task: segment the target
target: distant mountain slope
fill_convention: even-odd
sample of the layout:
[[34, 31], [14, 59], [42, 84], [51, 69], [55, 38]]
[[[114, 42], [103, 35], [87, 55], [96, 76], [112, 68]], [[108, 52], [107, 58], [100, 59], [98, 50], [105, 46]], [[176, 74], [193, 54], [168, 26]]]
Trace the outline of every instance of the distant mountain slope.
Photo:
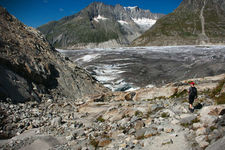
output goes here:
[[106, 90], [104, 87], [95, 80], [84, 70], [75, 65], [68, 59], [63, 58], [47, 41], [40, 32], [30, 27], [27, 27], [13, 16], [8, 13], [4, 8], [0, 7], [0, 101], [4, 101], [10, 98], [13, 103], [21, 102], [25, 102], [29, 100], [33, 100], [40, 101], [44, 98], [51, 98], [55, 100], [61, 100], [62, 98], [70, 98], [74, 100], [90, 94], [96, 94]]
[[225, 44], [225, 0], [183, 0], [179, 7], [172, 13], [159, 19], [155, 25], [141, 36], [132, 42], [132, 46], [158, 45], [173, 45], [206, 44], [211, 44], [209, 43], [218, 44]]
[[78, 47], [113, 47], [123, 45], [128, 45], [133, 40], [139, 36], [145, 31], [151, 27], [162, 14], [153, 14], [147, 10], [142, 10], [137, 7], [123, 7], [120, 5], [113, 6], [104, 4], [99, 2], [94, 2], [78, 13], [71, 16], [65, 17], [58, 21], [53, 21], [39, 27], [38, 28], [41, 32], [45, 34], [49, 42], [58, 48], [65, 48], [70, 49]]

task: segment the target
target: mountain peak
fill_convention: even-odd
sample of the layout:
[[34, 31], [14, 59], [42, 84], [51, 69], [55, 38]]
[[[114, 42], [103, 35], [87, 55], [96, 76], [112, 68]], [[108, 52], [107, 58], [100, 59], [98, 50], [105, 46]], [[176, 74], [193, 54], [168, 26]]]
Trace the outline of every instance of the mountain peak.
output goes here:
[[98, 8], [101, 7], [105, 7], [110, 6], [112, 5], [106, 5], [105, 3], [101, 2], [94, 2], [90, 3], [86, 8], [93, 7], [97, 8], [96, 7]]
[[[47, 35], [49, 41], [55, 46], [59, 48], [78, 47], [92, 43], [96, 44], [96, 47], [98, 47], [100, 43], [109, 42], [113, 44], [106, 44], [110, 47], [114, 47], [115, 43], [117, 47], [120, 46], [127, 46], [132, 41], [148, 29], [155, 23], [157, 19], [161, 17], [162, 15], [152, 13], [148, 10], [143, 10], [136, 6], [132, 7], [124, 7], [119, 4], [114, 6], [105, 4], [101, 2], [93, 2], [85, 8], [78, 13], [70, 17], [64, 17], [64, 20], [59, 20], [59, 22], [54, 24], [47, 24], [42, 26], [38, 28], [41, 32]], [[57, 30], [60, 28], [61, 30]]]

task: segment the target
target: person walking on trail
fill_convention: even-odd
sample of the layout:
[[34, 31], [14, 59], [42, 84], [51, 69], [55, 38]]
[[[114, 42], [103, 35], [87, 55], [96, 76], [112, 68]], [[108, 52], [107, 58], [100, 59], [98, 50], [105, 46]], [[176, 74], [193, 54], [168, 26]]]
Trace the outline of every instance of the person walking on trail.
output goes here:
[[193, 103], [194, 101], [197, 97], [197, 89], [194, 85], [196, 84], [193, 82], [188, 83], [192, 86], [190, 87], [188, 92], [189, 94], [189, 108], [192, 112], [194, 110]]

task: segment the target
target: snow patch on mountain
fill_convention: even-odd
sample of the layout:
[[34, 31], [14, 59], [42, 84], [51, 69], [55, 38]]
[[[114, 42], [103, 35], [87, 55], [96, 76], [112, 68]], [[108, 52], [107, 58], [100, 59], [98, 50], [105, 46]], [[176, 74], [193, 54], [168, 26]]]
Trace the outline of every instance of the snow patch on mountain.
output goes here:
[[118, 20], [118, 22], [122, 25], [128, 25], [128, 22], [122, 20]]
[[133, 7], [129, 6], [128, 7], [124, 7], [125, 10], [129, 9], [130, 10], [135, 9], [139, 6], [131, 6]]
[[100, 15], [97, 16], [99, 17], [95, 17], [94, 20], [97, 22], [99, 22], [99, 20], [107, 20], [109, 18], [106, 18]]
[[146, 30], [147, 30], [155, 24], [157, 20], [146, 18], [132, 18], [134, 22], [142, 28]]

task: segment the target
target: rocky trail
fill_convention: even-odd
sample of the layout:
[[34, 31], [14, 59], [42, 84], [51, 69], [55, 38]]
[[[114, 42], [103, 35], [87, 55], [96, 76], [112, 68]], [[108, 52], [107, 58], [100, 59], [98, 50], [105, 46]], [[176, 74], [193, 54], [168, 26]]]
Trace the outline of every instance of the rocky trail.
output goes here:
[[[197, 109], [192, 113], [188, 110], [187, 93], [183, 91], [188, 88], [186, 81], [164, 86], [164, 92], [164, 96], [159, 96], [159, 89], [150, 88], [131, 92], [111, 92], [99, 95], [83, 98], [77, 101], [66, 99], [62, 100], [58, 99], [47, 99], [38, 104], [37, 102], [29, 102], [16, 105], [4, 102], [1, 103], [1, 118], [5, 124], [1, 130], [1, 135], [5, 134], [6, 137], [10, 135], [15, 137], [8, 139], [0, 140], [0, 149], [19, 149], [21, 150], [34, 149], [105, 149], [109, 150], [116, 149], [147, 149], [158, 149], [162, 150], [171, 149], [195, 150], [208, 149], [213, 150], [223, 146], [225, 131], [225, 105], [216, 105], [214, 101], [207, 95], [206, 89], [210, 88], [214, 88], [216, 84], [224, 75], [214, 77], [195, 79], [198, 83], [199, 95], [195, 105], [199, 103], [203, 104], [203, 109]], [[171, 94], [175, 88], [176, 94]]]

